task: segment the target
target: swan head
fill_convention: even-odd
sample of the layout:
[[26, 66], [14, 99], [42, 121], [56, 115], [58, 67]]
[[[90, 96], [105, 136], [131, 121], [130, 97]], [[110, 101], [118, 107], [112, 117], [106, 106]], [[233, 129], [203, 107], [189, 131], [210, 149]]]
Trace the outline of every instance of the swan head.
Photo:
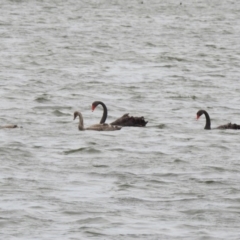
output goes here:
[[199, 110], [197, 113], [196, 119], [199, 119], [204, 112], [204, 110]]
[[94, 111], [97, 106], [99, 103], [100, 102], [96, 101], [92, 103], [92, 111]]
[[74, 121], [77, 117], [78, 115], [79, 117], [79, 112], [75, 111], [74, 114], [74, 119], [73, 119]]

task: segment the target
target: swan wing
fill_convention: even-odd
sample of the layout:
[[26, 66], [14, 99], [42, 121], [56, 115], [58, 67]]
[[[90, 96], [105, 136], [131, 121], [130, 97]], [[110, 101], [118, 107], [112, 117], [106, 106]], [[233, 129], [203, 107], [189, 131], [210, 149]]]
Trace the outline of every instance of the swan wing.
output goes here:
[[89, 127], [85, 129], [87, 130], [102, 131], [110, 131], [121, 130], [121, 127], [117, 126], [113, 126], [108, 124], [94, 124], [96, 125], [92, 125]]
[[149, 122], [145, 121], [144, 117], [137, 117], [129, 116], [128, 112], [127, 114], [125, 114], [121, 117], [119, 118], [115, 121], [110, 124], [112, 125], [125, 126], [142, 127], [147, 126], [145, 125]]
[[235, 124], [229, 123], [227, 124], [218, 126], [217, 129], [236, 129], [234, 130], [240, 129], [240, 125], [233, 123]]

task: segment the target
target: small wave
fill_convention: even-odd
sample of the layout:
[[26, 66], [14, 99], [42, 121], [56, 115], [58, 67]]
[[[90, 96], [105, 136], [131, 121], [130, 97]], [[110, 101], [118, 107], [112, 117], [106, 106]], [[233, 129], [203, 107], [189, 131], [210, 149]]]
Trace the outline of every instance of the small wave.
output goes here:
[[95, 165], [97, 164], [93, 165], [93, 167], [100, 168], [108, 168], [110, 166], [106, 165]]
[[195, 100], [198, 98], [194, 95], [185, 95], [187, 96], [182, 95], [178, 95], [176, 96], [172, 96], [168, 98], [173, 99], [190, 99], [188, 98]]
[[175, 159], [174, 162], [177, 163], [186, 163], [186, 161], [179, 159]]
[[103, 224], [105, 221], [105, 223], [109, 223], [109, 222], [106, 218], [100, 217], [90, 217], [83, 219], [75, 221], [78, 223], [84, 224], [88, 223], [93, 224], [99, 223]]
[[137, 95], [130, 98], [133, 99], [144, 99], [146, 97], [142, 95]]
[[63, 152], [66, 154], [66, 155], [78, 152], [94, 153], [98, 153], [102, 152], [93, 148], [85, 147], [82, 148], [74, 149], [66, 151]]
[[156, 47], [156, 45], [150, 42], [147, 42], [146, 45], [152, 47]]
[[204, 46], [212, 48], [217, 48], [217, 46], [213, 44], [207, 44]]
[[226, 76], [227, 75], [219, 74], [209, 74], [209, 76], [214, 77], [225, 78]]
[[[226, 171], [226, 169], [225, 169], [221, 167], [210, 166], [210, 169], [211, 167], [214, 171], [215, 170], [219, 172], [223, 172]], [[227, 170], [227, 171], [228, 171], [229, 170]]]
[[58, 110], [54, 110], [56, 111], [53, 111], [53, 114], [56, 116], [68, 116], [69, 114], [64, 113]]
[[166, 58], [169, 60], [174, 61], [175, 60], [180, 62], [187, 61], [183, 58], [177, 57], [170, 57], [170, 56]]
[[39, 103], [43, 103], [48, 102], [50, 101], [45, 97], [39, 97], [34, 100], [35, 101]]
[[166, 124], [159, 124], [155, 126], [160, 129], [165, 129], [166, 128]]
[[194, 180], [198, 182], [198, 183], [202, 183], [208, 185], [214, 185], [212, 184], [219, 185], [226, 185], [226, 183], [222, 181], [210, 179], [206, 179], [205, 181], [205, 179], [201, 179], [191, 178], [191, 180]]
[[175, 67], [175, 65], [165, 64], [167, 65], [162, 66], [164, 67], [169, 68]]
[[161, 184], [167, 185], [168, 184], [173, 184], [168, 182], [170, 181], [167, 181], [154, 179], [147, 181], [152, 184], [157, 184], [159, 186]]

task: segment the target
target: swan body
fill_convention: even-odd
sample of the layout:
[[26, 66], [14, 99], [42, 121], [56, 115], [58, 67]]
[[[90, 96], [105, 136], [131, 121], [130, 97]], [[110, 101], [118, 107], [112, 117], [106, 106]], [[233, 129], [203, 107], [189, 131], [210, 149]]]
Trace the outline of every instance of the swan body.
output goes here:
[[128, 112], [127, 114], [124, 114], [124, 115], [113, 122], [112, 121], [111, 125], [126, 126], [139, 127], [144, 127], [147, 123], [144, 119], [144, 117], [137, 117], [129, 116]]
[[6, 125], [4, 126], [0, 126], [1, 130], [3, 128], [18, 128], [18, 126], [16, 125]]
[[[211, 122], [209, 114], [208, 115], [207, 111], [203, 110], [199, 110], [197, 113], [197, 119], [199, 119], [200, 118], [202, 114], [204, 114], [206, 119], [206, 124], [204, 128], [204, 129], [209, 130], [211, 130]], [[218, 126], [217, 129], [233, 129], [235, 130], [240, 129], [240, 125], [229, 123], [227, 124]]]
[[[149, 121], [145, 121], [144, 117], [137, 117], [129, 116], [128, 112], [127, 114], [125, 114], [121, 117], [119, 118], [115, 121], [111, 123], [109, 124], [111, 125], [124, 126], [141, 127], [145, 127], [148, 122]], [[92, 111], [94, 111], [94, 110], [98, 105], [102, 105], [103, 109], [103, 114], [100, 123], [101, 124], [105, 123], [105, 122], [107, 118], [107, 113], [108, 113], [106, 105], [102, 102], [100, 101], [96, 101], [92, 103]]]
[[83, 118], [81, 113], [77, 111], [75, 111], [74, 114], [74, 121], [77, 117], [78, 115], [79, 119], [79, 123], [78, 128], [80, 131], [88, 130], [101, 131], [110, 131], [121, 130], [121, 127], [117, 126], [113, 126], [108, 124], [96, 124], [86, 128], [84, 128], [84, 123]]

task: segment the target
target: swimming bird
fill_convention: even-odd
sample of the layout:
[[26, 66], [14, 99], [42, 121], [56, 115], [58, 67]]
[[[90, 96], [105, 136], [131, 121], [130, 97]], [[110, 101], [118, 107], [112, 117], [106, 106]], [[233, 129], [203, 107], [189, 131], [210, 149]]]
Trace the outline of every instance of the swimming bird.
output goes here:
[[18, 128], [18, 126], [16, 125], [6, 125], [4, 126], [0, 126], [1, 130], [3, 128]]
[[[209, 130], [211, 130], [211, 122], [209, 114], [208, 115], [207, 111], [203, 110], [199, 110], [197, 113], [197, 119], [199, 119], [200, 118], [202, 114], [204, 114], [206, 119], [206, 124], [204, 129]], [[240, 125], [229, 123], [227, 124], [218, 126], [216, 129], [233, 129], [235, 130], [240, 129]]]
[[[128, 112], [127, 114], [125, 114], [121, 117], [114, 121], [115, 122], [110, 123], [110, 125], [126, 126], [139, 127], [145, 127], [148, 122], [149, 121], [145, 121], [144, 117], [137, 117], [129, 116]], [[103, 114], [100, 123], [105, 123], [105, 122], [107, 118], [108, 111], [106, 106], [103, 102], [99, 101], [96, 101], [92, 103], [92, 111], [94, 111], [94, 110], [98, 105], [102, 105], [103, 109]]]
[[75, 111], [74, 114], [74, 121], [77, 117], [78, 115], [79, 119], [79, 123], [78, 128], [80, 131], [88, 130], [103, 131], [110, 131], [121, 130], [121, 127], [117, 126], [113, 126], [108, 124], [96, 124], [86, 128], [84, 128], [84, 123], [82, 115], [79, 111]]

